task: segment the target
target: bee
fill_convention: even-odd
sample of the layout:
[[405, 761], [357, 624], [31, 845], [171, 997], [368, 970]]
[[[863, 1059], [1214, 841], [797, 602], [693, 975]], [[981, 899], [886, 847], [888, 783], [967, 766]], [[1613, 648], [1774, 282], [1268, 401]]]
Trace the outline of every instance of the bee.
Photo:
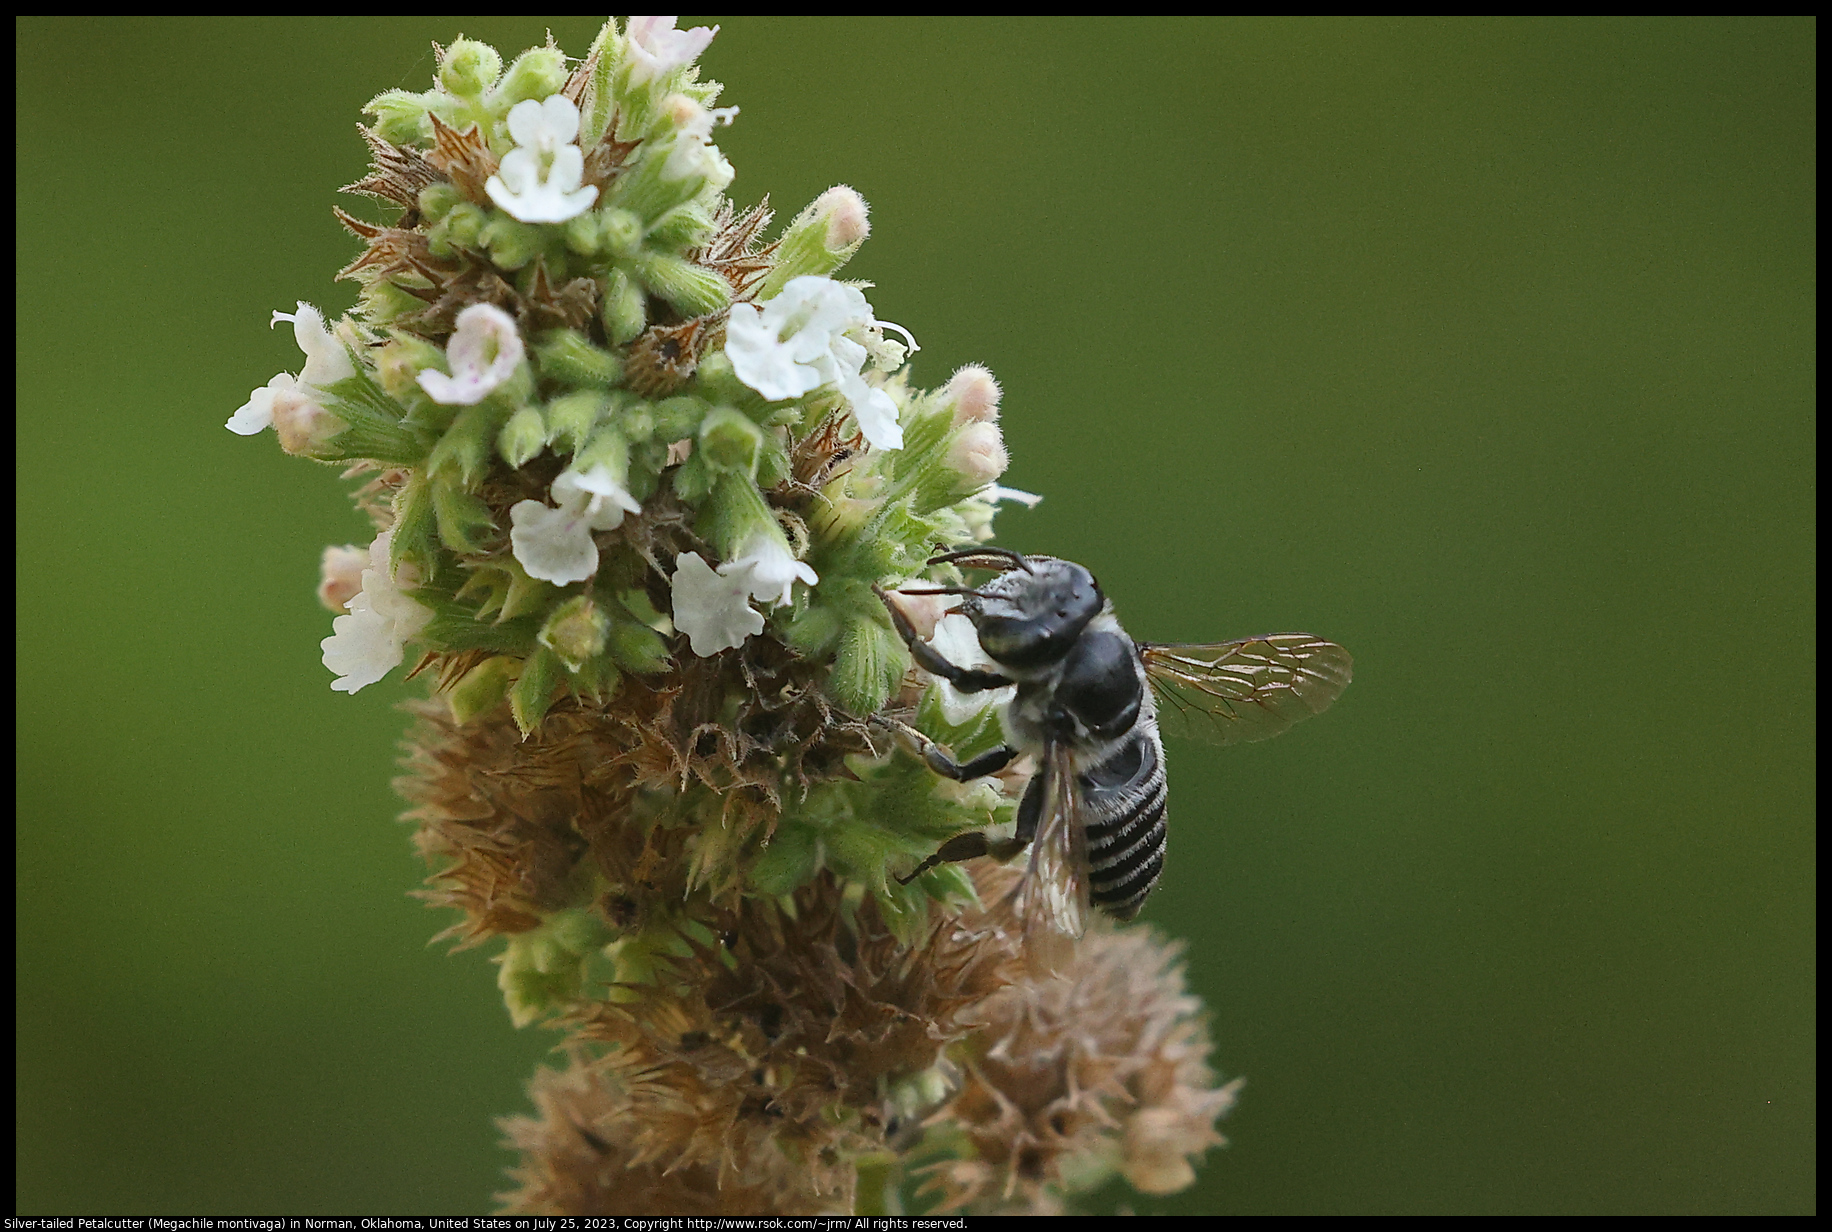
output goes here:
[[[974, 831], [953, 837], [901, 881], [906, 884], [935, 866], [985, 855], [1008, 861], [1029, 848], [1029, 861], [1011, 895], [1025, 935], [1082, 935], [1091, 905], [1122, 922], [1135, 917], [1162, 874], [1166, 852], [1167, 783], [1161, 729], [1223, 745], [1267, 738], [1327, 708], [1351, 681], [1352, 657], [1340, 646], [1305, 633], [1284, 633], [1213, 644], [1138, 644], [1125, 633], [1091, 571], [1068, 560], [983, 547], [937, 555], [928, 563], [991, 571], [999, 576], [979, 587], [937, 586], [878, 592], [917, 665], [965, 694], [1017, 686], [1002, 715], [1006, 744], [963, 763], [913, 729], [898, 724], [936, 773], [961, 782], [1000, 772], [1024, 754], [1034, 754], [1037, 766], [1018, 805], [1016, 833], [1000, 841]], [[960, 667], [918, 636], [896, 595], [961, 595], [957, 610], [973, 624], [981, 648], [998, 670]]]

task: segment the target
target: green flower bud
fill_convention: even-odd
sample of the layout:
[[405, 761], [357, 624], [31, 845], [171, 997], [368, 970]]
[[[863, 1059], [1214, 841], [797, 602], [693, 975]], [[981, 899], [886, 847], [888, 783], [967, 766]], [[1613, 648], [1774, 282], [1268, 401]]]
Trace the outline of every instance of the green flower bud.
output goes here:
[[622, 380], [622, 364], [617, 356], [592, 344], [579, 331], [568, 329], [554, 329], [544, 334], [534, 348], [535, 359], [543, 376], [577, 387], [608, 387]]
[[578, 672], [586, 662], [604, 652], [612, 624], [610, 618], [595, 604], [590, 596], [581, 594], [560, 605], [547, 620], [538, 636], [539, 643], [552, 651], [569, 671]]
[[816, 603], [810, 605], [791, 620], [786, 630], [787, 639], [793, 647], [809, 657], [825, 656], [837, 642], [846, 623], [844, 615], [831, 605]]
[[443, 476], [457, 478], [465, 488], [474, 488], [482, 479], [487, 469], [498, 431], [509, 414], [493, 398], [474, 406], [463, 407], [432, 450], [427, 462], [428, 473], [436, 477]]
[[829, 275], [841, 268], [855, 254], [869, 233], [865, 201], [850, 187], [842, 185], [829, 189], [802, 211], [784, 230], [777, 252], [777, 264], [756, 290], [755, 299], [761, 303], [779, 293], [791, 278], [804, 275]]
[[634, 167], [619, 177], [610, 187], [606, 205], [626, 210], [643, 220], [645, 230], [673, 209], [693, 199], [703, 186], [704, 180], [696, 175], [672, 180], [666, 173], [672, 143], [662, 143], [658, 148], [645, 143]]
[[851, 475], [841, 475], [826, 485], [814, 507], [811, 528], [817, 541], [828, 542], [855, 536], [864, 528], [877, 507], [877, 502], [854, 497], [849, 494]]
[[626, 487], [629, 469], [630, 449], [628, 441], [617, 428], [602, 425], [594, 432], [587, 445], [575, 454], [574, 468], [581, 472], [587, 472], [602, 466], [609, 470], [613, 482]]
[[476, 251], [484, 247], [483, 234], [491, 219], [484, 209], [468, 201], [459, 201], [442, 218], [427, 229], [428, 246], [436, 255], [449, 256], [458, 251]]
[[716, 271], [669, 254], [645, 252], [632, 259], [630, 265], [632, 273], [650, 293], [667, 302], [684, 316], [701, 316], [727, 307], [731, 302], [731, 285]]
[[583, 256], [595, 256], [602, 250], [602, 240], [599, 219], [596, 214], [588, 211], [572, 218], [561, 224], [563, 238], [568, 249]]
[[622, 673], [608, 658], [601, 656], [588, 661], [571, 674], [573, 687], [593, 698], [595, 703], [600, 704], [614, 697], [620, 689]]
[[540, 47], [529, 50], [518, 57], [486, 99], [486, 105], [492, 113], [504, 116], [518, 102], [530, 99], [541, 100], [560, 92], [566, 81], [568, 74], [563, 54], [557, 47]]
[[626, 209], [610, 208], [596, 212], [598, 223], [601, 250], [614, 258], [623, 259], [629, 258], [639, 251], [643, 242], [644, 232], [642, 221], [637, 215]]
[[491, 211], [489, 220], [478, 235], [478, 243], [487, 250], [493, 263], [501, 269], [514, 270], [522, 268], [540, 254], [545, 244], [545, 237], [538, 227], [520, 222], [500, 211]]
[[507, 696], [522, 667], [522, 660], [511, 656], [495, 656], [472, 668], [445, 695], [455, 722], [462, 726], [495, 710]]
[[700, 201], [690, 201], [669, 211], [650, 227], [645, 238], [648, 245], [656, 250], [679, 251], [702, 244], [712, 231], [712, 219]]
[[430, 341], [412, 334], [396, 333], [377, 353], [376, 360], [378, 383], [396, 401], [406, 404], [415, 399], [425, 399], [417, 380], [418, 372], [427, 369], [444, 369], [445, 353]]
[[764, 435], [763, 430], [741, 413], [729, 407], [716, 407], [702, 422], [699, 433], [699, 449], [709, 465], [718, 470], [748, 477], [754, 474]]
[[792, 470], [792, 462], [788, 448], [788, 439], [785, 433], [779, 430], [772, 429], [764, 431], [756, 462], [754, 476], [760, 488], [767, 490], [775, 488], [789, 478]]
[[709, 466], [701, 453], [696, 450], [673, 472], [672, 479], [673, 490], [680, 499], [690, 505], [701, 505], [710, 494], [719, 474]]
[[612, 627], [608, 639], [607, 648], [611, 658], [620, 668], [637, 673], [653, 673], [666, 669], [672, 663], [666, 644], [654, 629], [633, 621], [618, 621]]
[[362, 109], [376, 118], [375, 131], [383, 138], [397, 145], [416, 145], [429, 141], [432, 136], [431, 124], [427, 117], [427, 98], [423, 95], [397, 89], [380, 93]]
[[610, 274], [602, 291], [600, 315], [609, 340], [616, 345], [624, 345], [635, 339], [646, 327], [646, 307], [641, 287], [620, 268]]
[[880, 709], [901, 681], [909, 666], [908, 652], [887, 620], [882, 624], [871, 618], [857, 618], [848, 623], [842, 632], [827, 691], [845, 710], [857, 715], [869, 715]]
[[590, 437], [602, 417], [607, 414], [613, 405], [611, 399], [602, 392], [594, 390], [580, 390], [560, 396], [548, 404], [545, 417], [551, 443], [563, 452], [575, 455]]
[[743, 474], [725, 473], [716, 479], [708, 496], [701, 503], [695, 526], [696, 533], [709, 544], [722, 560], [730, 560], [737, 556], [742, 546], [756, 534], [781, 535], [776, 518], [753, 481]]
[[475, 102], [494, 84], [503, 68], [500, 54], [488, 44], [468, 39], [459, 39], [448, 48], [439, 72], [439, 83], [448, 93]]
[[696, 436], [711, 407], [704, 400], [688, 395], [682, 395], [666, 399], [654, 405], [656, 438], [669, 443]]
[[721, 349], [712, 352], [700, 361], [694, 375], [696, 387], [711, 401], [735, 404], [755, 401], [760, 397], [739, 379], [725, 351]]
[[498, 451], [511, 467], [520, 467], [540, 452], [547, 444], [547, 427], [540, 412], [532, 407], [521, 407], [505, 424], [498, 437]]
[[426, 306], [424, 302], [402, 290], [389, 280], [379, 279], [365, 286], [359, 294], [357, 313], [374, 326], [383, 326], [403, 316], [423, 310]]
[[622, 407], [617, 416], [618, 427], [633, 444], [643, 443], [652, 439], [655, 433], [656, 421], [653, 410], [647, 402], [633, 401]]
[[528, 1026], [581, 995], [590, 956], [610, 941], [611, 932], [586, 909], [574, 909], [553, 913], [535, 930], [510, 936], [496, 979], [515, 1027]]
[[426, 186], [419, 191], [417, 199], [421, 213], [428, 223], [436, 223], [444, 219], [451, 210], [466, 200], [463, 195], [454, 185], [444, 182], [437, 182]]

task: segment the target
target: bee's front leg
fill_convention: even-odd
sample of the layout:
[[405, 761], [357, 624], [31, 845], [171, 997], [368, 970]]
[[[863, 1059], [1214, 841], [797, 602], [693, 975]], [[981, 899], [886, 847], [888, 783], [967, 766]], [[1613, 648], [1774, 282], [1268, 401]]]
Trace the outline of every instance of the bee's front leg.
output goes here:
[[884, 603], [892, 618], [894, 627], [904, 641], [916, 663], [931, 674], [946, 680], [963, 694], [992, 690], [1012, 685], [1014, 681], [998, 673], [960, 667], [950, 662], [926, 642], [918, 637], [908, 618], [888, 592], [874, 585], [874, 591]]

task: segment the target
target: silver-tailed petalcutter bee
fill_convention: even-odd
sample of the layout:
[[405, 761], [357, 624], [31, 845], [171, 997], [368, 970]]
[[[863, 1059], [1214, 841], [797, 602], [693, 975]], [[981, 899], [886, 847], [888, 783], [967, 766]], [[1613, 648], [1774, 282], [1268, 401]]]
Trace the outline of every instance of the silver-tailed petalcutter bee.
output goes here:
[[[955, 836], [902, 880], [908, 882], [933, 866], [987, 855], [1006, 860], [1029, 848], [1029, 862], [1012, 894], [1025, 933], [1082, 934], [1090, 904], [1123, 921], [1134, 917], [1159, 879], [1165, 862], [1167, 789], [1161, 729], [1223, 744], [1267, 738], [1328, 707], [1350, 682], [1352, 659], [1341, 646], [1303, 633], [1285, 633], [1212, 644], [1137, 644], [1125, 633], [1093, 575], [1079, 563], [980, 547], [936, 556], [928, 563], [991, 571], [998, 576], [980, 586], [927, 586], [880, 594], [917, 664], [964, 694], [1017, 686], [1002, 715], [1007, 744], [963, 763], [911, 728], [900, 726], [936, 773], [962, 782], [998, 772], [1028, 752], [1038, 764], [1019, 804], [1015, 834], [999, 841], [977, 831]], [[955, 594], [994, 670], [957, 666], [919, 637], [897, 595]]]

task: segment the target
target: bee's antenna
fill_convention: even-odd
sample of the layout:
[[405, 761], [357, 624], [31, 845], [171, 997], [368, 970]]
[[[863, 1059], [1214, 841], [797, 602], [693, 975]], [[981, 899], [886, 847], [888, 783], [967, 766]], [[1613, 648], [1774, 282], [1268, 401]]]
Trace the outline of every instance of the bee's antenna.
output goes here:
[[1033, 572], [1026, 557], [1009, 549], [980, 547], [972, 549], [937, 554], [927, 561], [928, 565], [964, 562], [966, 567], [1005, 571], [1015, 568], [1028, 572]]
[[976, 589], [961, 587], [945, 586], [919, 589], [901, 588], [892, 593], [903, 595], [941, 595], [946, 594], [985, 597]]

